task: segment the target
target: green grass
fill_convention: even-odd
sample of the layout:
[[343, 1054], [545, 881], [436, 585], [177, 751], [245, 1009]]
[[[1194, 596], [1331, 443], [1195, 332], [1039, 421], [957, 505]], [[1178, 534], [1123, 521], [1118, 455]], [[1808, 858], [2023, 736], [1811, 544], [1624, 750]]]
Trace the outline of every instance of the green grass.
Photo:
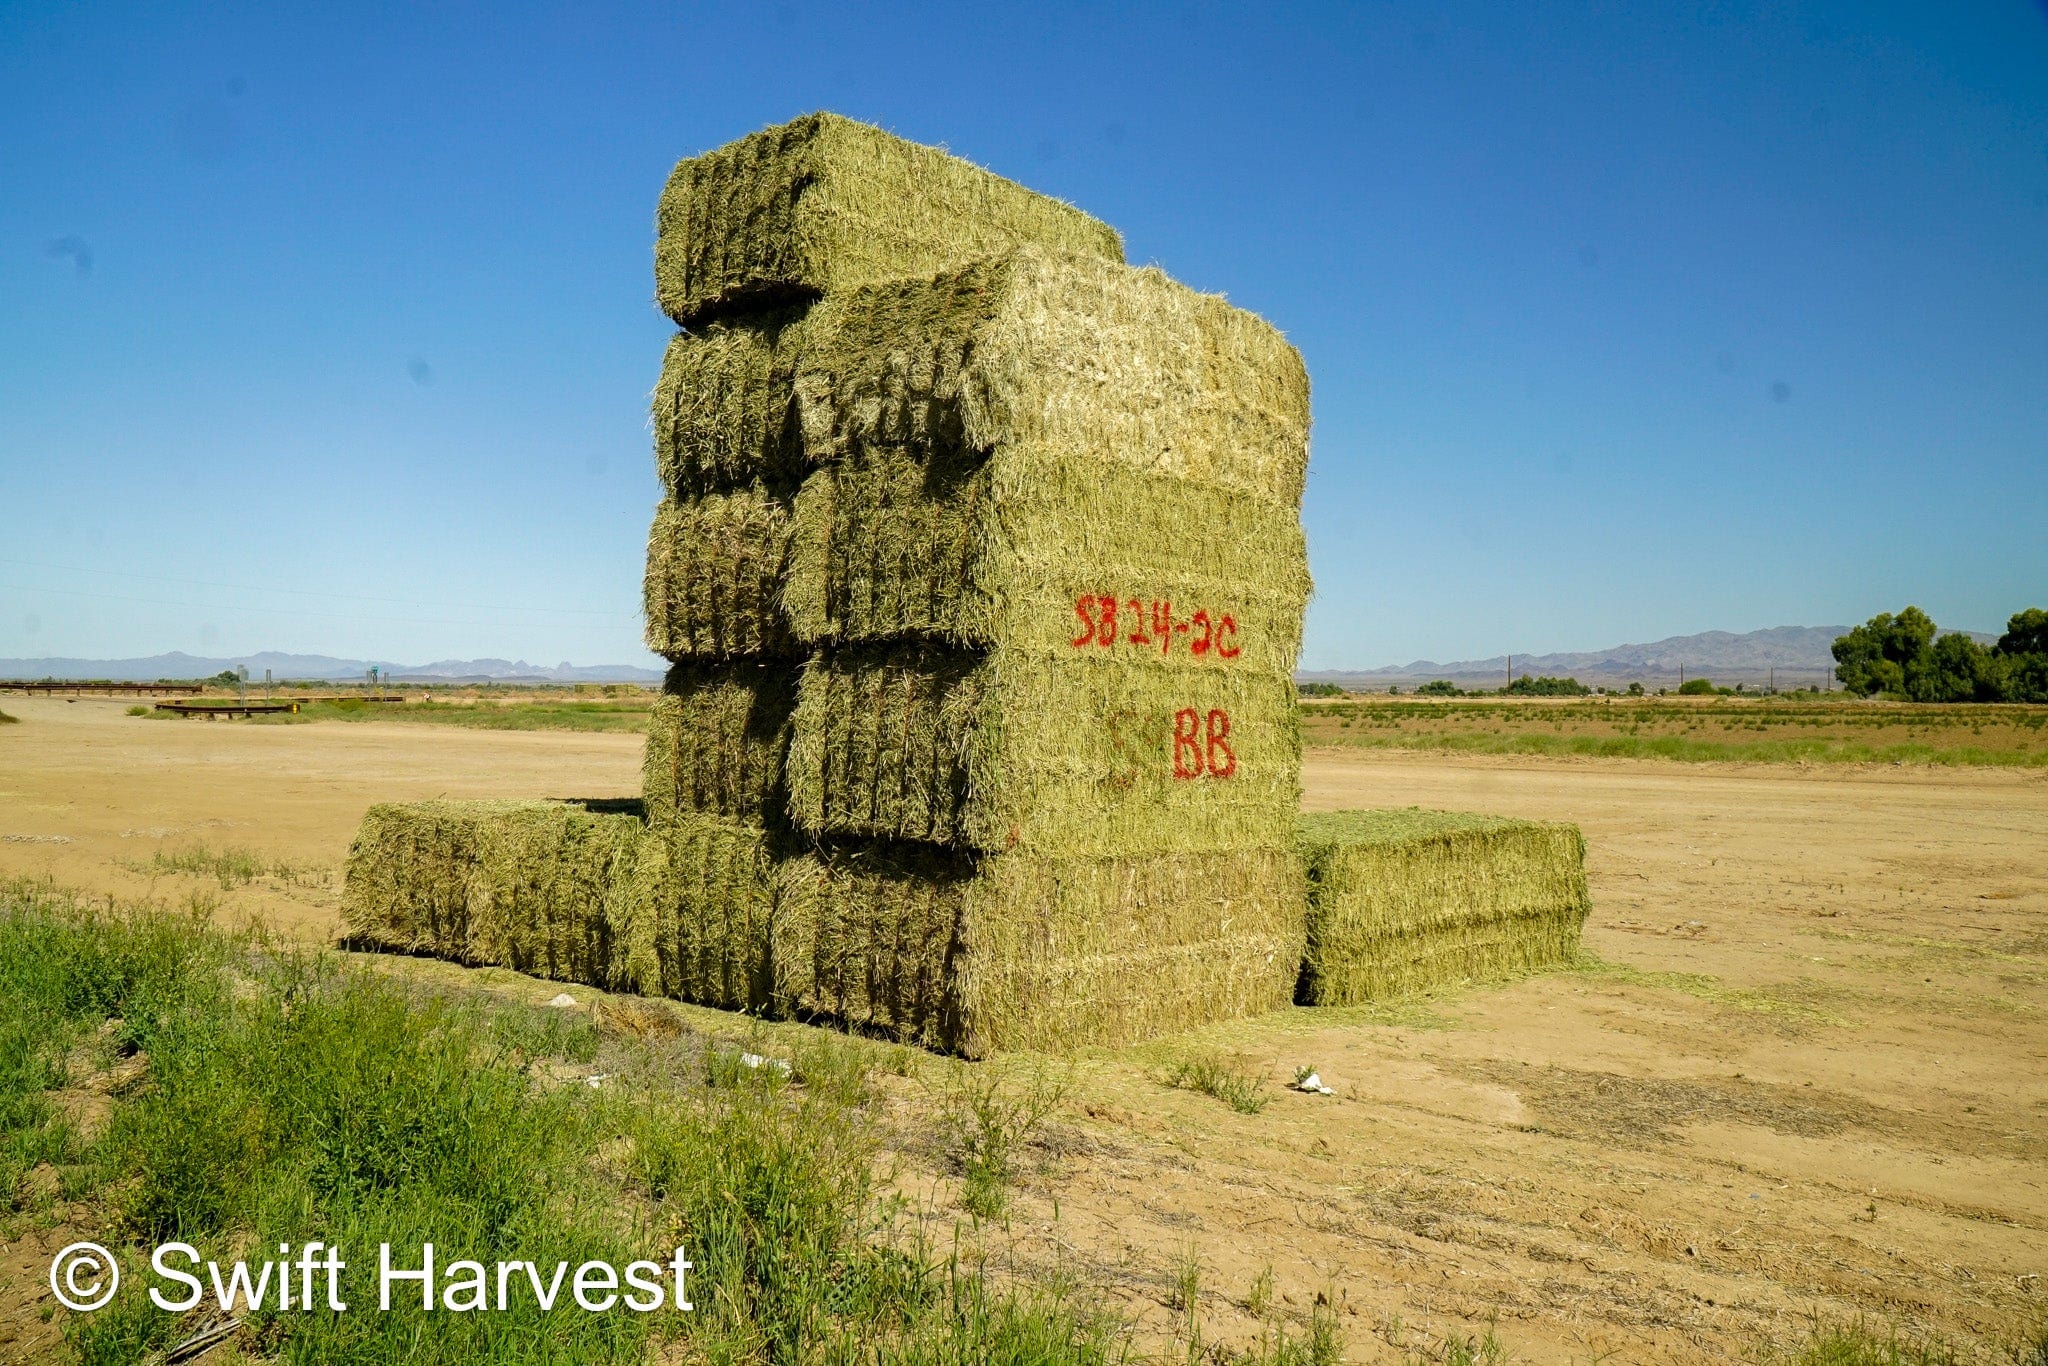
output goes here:
[[157, 850], [148, 861], [124, 861], [123, 865], [134, 871], [153, 874], [180, 874], [215, 878], [223, 890], [229, 890], [265, 877], [291, 886], [317, 873], [316, 869], [266, 857], [248, 849], [234, 846], [216, 850], [202, 844], [175, 851]]
[[[123, 1289], [109, 1308], [62, 1325], [79, 1363], [133, 1363], [179, 1343], [199, 1322], [149, 1305], [146, 1248], [176, 1238], [221, 1261], [317, 1237], [345, 1248], [348, 1313], [246, 1312], [238, 1346], [275, 1362], [633, 1362], [664, 1340], [679, 1359], [725, 1362], [1108, 1362], [1123, 1358], [1124, 1329], [1057, 1291], [993, 1285], [907, 1236], [875, 1186], [874, 1092], [867, 1068], [889, 1056], [859, 1041], [823, 1040], [801, 1051], [793, 1071], [724, 1067], [703, 1038], [606, 1038], [583, 1016], [419, 989], [324, 956], [265, 955], [192, 919], [85, 905], [45, 884], [0, 886], [0, 1220], [6, 1232], [61, 1213], [28, 1173], [47, 1167], [76, 1198], [69, 1235], [111, 1245], [124, 1260]], [[503, 1313], [423, 1312], [415, 1298], [375, 1311], [375, 1245], [414, 1248], [429, 1240], [445, 1273], [456, 1258], [627, 1262], [688, 1249], [694, 1314], [544, 1312], [517, 1295]], [[93, 1135], [67, 1124], [51, 1090], [125, 1056], [146, 1070]], [[582, 1084], [593, 1065], [608, 1084]]]
[[1163, 1081], [1169, 1087], [1197, 1092], [1221, 1101], [1239, 1114], [1256, 1114], [1264, 1109], [1270, 1098], [1258, 1073], [1241, 1060], [1219, 1052], [1208, 1051], [1176, 1060], [1167, 1069]]
[[[274, 713], [234, 719], [236, 725], [295, 725], [326, 721], [431, 724], [494, 730], [554, 730], [638, 733], [644, 731], [652, 712], [653, 694], [644, 699], [579, 701], [563, 699], [525, 700], [488, 697], [469, 702], [427, 701], [377, 704], [352, 698], [304, 704], [297, 713]], [[128, 714], [159, 720], [188, 719], [171, 712], [131, 708]]]
[[379, 721], [446, 725], [495, 730], [556, 730], [639, 733], [647, 727], [654, 700], [651, 694], [643, 701], [573, 701], [567, 700], [521, 701], [480, 700], [471, 704], [434, 701], [378, 704], [351, 700], [311, 703], [294, 716], [251, 718], [256, 723], [331, 721]]
[[1313, 745], [1496, 755], [1533, 755], [1744, 763], [1841, 763], [2048, 768], [2048, 708], [2003, 705], [1935, 707], [1844, 701], [1838, 693], [1830, 698], [1596, 699], [1563, 702], [1457, 701], [1369, 698], [1302, 706], [1306, 742]]
[[940, 1100], [939, 1117], [949, 1163], [961, 1178], [960, 1206], [979, 1219], [998, 1219], [1008, 1208], [1010, 1187], [1017, 1178], [1021, 1149], [1063, 1097], [1064, 1084], [1044, 1076], [1033, 1077], [1018, 1087], [1005, 1086], [1001, 1078], [961, 1068]]

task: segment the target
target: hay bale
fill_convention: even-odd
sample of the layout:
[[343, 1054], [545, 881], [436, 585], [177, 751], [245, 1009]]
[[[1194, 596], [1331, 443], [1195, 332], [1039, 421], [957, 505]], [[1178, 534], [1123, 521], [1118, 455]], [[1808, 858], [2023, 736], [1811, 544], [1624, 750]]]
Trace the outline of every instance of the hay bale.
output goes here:
[[1066, 252], [1122, 261], [1121, 241], [1114, 230], [1073, 208], [939, 151], [829, 113], [816, 113], [759, 132], [677, 165], [657, 207], [656, 285], [659, 305], [683, 327], [876, 280], [929, 274], [1027, 241]]
[[1099, 462], [1007, 446], [987, 455], [871, 445], [813, 472], [796, 497], [783, 600], [795, 635], [812, 644], [922, 636], [967, 646], [1003, 645], [1052, 657], [1101, 654], [1286, 675], [1296, 660], [1311, 583], [1299, 515], [1292, 505], [1228, 488], [1200, 488], [1167, 474], [1125, 470], [1106, 478]]
[[[1029, 246], [932, 278], [890, 281], [822, 300], [805, 319], [796, 383], [805, 454], [814, 461], [843, 457], [864, 446], [907, 445], [926, 451], [1023, 449], [1103, 466], [1098, 519], [1117, 520], [1130, 511], [1121, 483], [1126, 469], [1166, 476], [1208, 489], [1230, 489], [1298, 509], [1306, 473], [1310, 386], [1300, 356], [1269, 323], [1220, 299], [1180, 286], [1159, 271], [1058, 255]], [[1196, 522], [1197, 491], [1182, 489], [1182, 509]]]
[[1297, 979], [1304, 932], [1302, 876], [1290, 852], [1274, 851], [1094, 860], [1007, 854], [976, 859], [927, 846], [864, 842], [800, 855], [785, 864], [778, 888], [772, 944], [776, 1004], [787, 1014], [820, 1014], [901, 1040], [978, 1057], [1003, 1049], [1066, 1050], [1086, 1045], [1114, 1046], [1287, 1004]]
[[769, 1005], [768, 938], [774, 891], [777, 843], [759, 826], [681, 813], [650, 828], [613, 897], [620, 923], [614, 946], [615, 977], [643, 994], [659, 994], [726, 1009], [764, 1011]]
[[542, 977], [604, 985], [617, 979], [611, 942], [622, 918], [612, 899], [613, 887], [636, 858], [644, 823], [636, 814], [595, 812], [573, 802], [435, 802], [371, 807], [346, 862], [343, 909], [353, 935], [368, 942], [473, 965], [500, 965]]
[[985, 655], [912, 645], [842, 647], [815, 655], [803, 670], [788, 759], [789, 810], [798, 827], [813, 834], [912, 839], [993, 852], [1013, 849], [1052, 856], [1095, 857], [1290, 847], [1299, 796], [1300, 732], [1293, 685], [1285, 675], [1088, 655], [1063, 660], [1001, 650]]
[[649, 537], [644, 593], [647, 646], [668, 659], [784, 654], [793, 646], [779, 600], [787, 557], [791, 513], [787, 503], [756, 486], [728, 493], [664, 500], [658, 507]]
[[758, 485], [785, 494], [795, 488], [805, 469], [794, 401], [795, 365], [801, 347], [803, 306], [710, 324], [699, 331], [678, 334], [669, 342], [651, 405], [657, 472], [670, 495], [680, 497]]
[[1318, 1005], [1355, 1004], [1467, 980], [1495, 979], [1567, 961], [1575, 954], [1589, 906], [1582, 835], [1574, 825], [1412, 809], [1316, 813], [1300, 817], [1298, 846], [1309, 880], [1308, 946], [1303, 981], [1303, 1002]]
[[797, 665], [784, 661], [737, 660], [679, 663], [668, 674], [649, 723], [643, 770], [643, 792], [650, 824], [669, 825], [680, 815], [703, 814], [765, 826], [786, 825], [784, 766], [796, 693]]

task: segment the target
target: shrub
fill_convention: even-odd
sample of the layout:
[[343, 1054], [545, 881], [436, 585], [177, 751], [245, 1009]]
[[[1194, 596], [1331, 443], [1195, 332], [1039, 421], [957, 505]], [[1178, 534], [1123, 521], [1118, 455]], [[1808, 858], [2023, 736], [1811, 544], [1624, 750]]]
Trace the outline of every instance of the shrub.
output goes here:
[[1685, 681], [1676, 691], [1682, 696], [1715, 695], [1720, 691], [1708, 678], [1693, 678]]
[[1464, 691], [1448, 680], [1438, 678], [1420, 686], [1415, 690], [1417, 696], [1462, 696]]

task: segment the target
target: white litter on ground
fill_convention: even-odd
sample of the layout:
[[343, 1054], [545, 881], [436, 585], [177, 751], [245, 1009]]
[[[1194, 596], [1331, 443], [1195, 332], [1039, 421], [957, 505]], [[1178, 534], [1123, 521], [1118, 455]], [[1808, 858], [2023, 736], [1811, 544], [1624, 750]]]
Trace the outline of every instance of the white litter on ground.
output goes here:
[[544, 1004], [549, 1008], [576, 1008], [580, 1003], [572, 996], [565, 992], [557, 995]]

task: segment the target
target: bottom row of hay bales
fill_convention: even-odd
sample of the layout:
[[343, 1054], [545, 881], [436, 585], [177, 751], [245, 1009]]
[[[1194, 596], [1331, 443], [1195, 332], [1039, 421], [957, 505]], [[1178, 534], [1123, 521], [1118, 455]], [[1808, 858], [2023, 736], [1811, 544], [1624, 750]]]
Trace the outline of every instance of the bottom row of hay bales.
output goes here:
[[356, 944], [783, 1018], [830, 1017], [850, 1027], [976, 1058], [1001, 1049], [1121, 1044], [1289, 1004], [1348, 1005], [1460, 981], [1503, 977], [1570, 959], [1587, 911], [1582, 837], [1569, 826], [1425, 811], [1338, 812], [1301, 818], [1299, 849], [1145, 859], [1057, 860], [1008, 853], [971, 859], [925, 846], [864, 841], [848, 847], [808, 846], [741, 822], [679, 813], [649, 826], [636, 802], [439, 802], [372, 807], [349, 854], [344, 906]]

